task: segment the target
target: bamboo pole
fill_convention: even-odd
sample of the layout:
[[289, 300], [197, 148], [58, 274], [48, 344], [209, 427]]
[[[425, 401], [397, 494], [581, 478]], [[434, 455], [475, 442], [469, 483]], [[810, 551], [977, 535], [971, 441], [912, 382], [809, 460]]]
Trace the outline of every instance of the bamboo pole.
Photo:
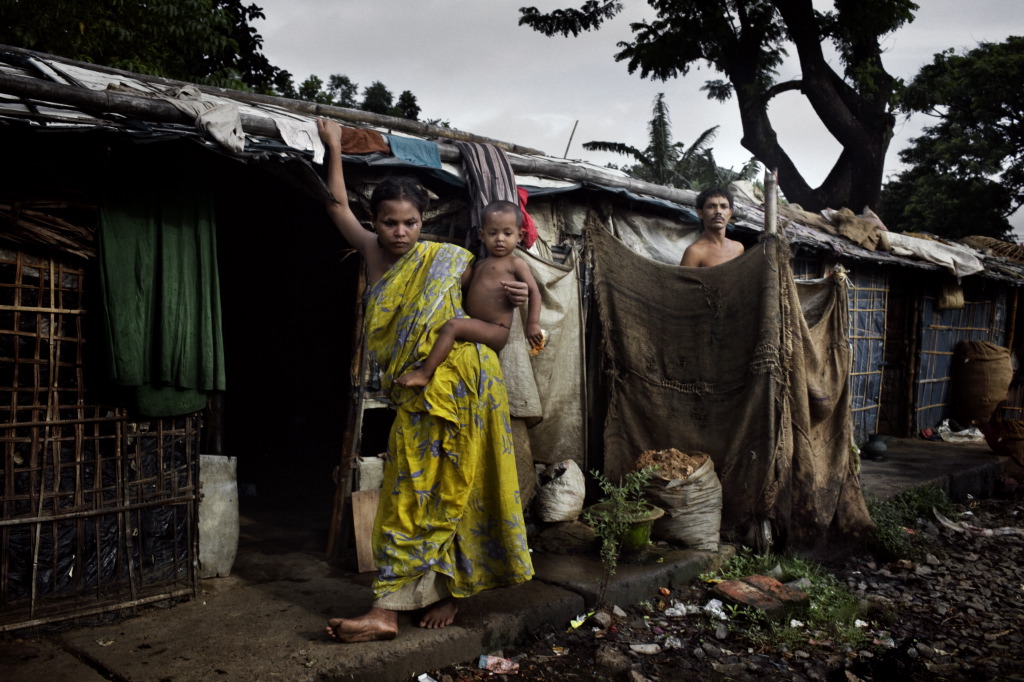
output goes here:
[[905, 378], [907, 389], [907, 411], [905, 427], [907, 435], [912, 436], [916, 433], [916, 402], [918, 385], [917, 380], [922, 370], [919, 354], [921, 325], [921, 289], [919, 285], [913, 288], [912, 309], [907, 352], [908, 360], [906, 364], [907, 370]]
[[776, 234], [778, 231], [778, 174], [776, 168], [770, 171], [766, 168], [764, 178], [765, 201], [764, 220], [764, 232], [767, 234]]
[[1017, 313], [1019, 290], [1017, 287], [1012, 290], [1012, 298], [1009, 319], [1007, 327], [1008, 332], [1007, 335], [1006, 347], [1012, 351], [1014, 347], [1016, 333]]
[[346, 422], [347, 426], [343, 436], [337, 473], [335, 491], [327, 541], [326, 555], [329, 563], [340, 564], [344, 549], [342, 540], [345, 526], [345, 508], [350, 498], [351, 474], [361, 442], [365, 392], [365, 377], [368, 364], [364, 344], [364, 308], [362, 300], [366, 284], [364, 267], [360, 267], [358, 275], [357, 287], [354, 298], [350, 382], [354, 390], [350, 392]]
[[393, 130], [426, 137], [438, 137], [469, 142], [492, 144], [512, 153], [544, 155], [542, 151], [474, 134], [413, 120], [354, 109], [244, 91], [234, 90], [182, 81], [156, 76], [135, 73], [115, 68], [82, 62], [62, 57], [0, 44], [2, 50], [34, 58], [44, 62], [66, 64], [96, 72], [128, 78], [141, 82], [174, 88], [191, 85], [205, 93], [252, 104], [276, 106], [291, 112], [313, 116], [323, 116], [354, 123], [383, 127]]
[[90, 608], [75, 608], [70, 612], [64, 611], [58, 614], [26, 621], [19, 621], [0, 624], [0, 632], [3, 632], [42, 625], [72, 618], [78, 618], [100, 614], [111, 611], [131, 608], [183, 596], [196, 595], [194, 587], [175, 589], [174, 590], [129, 601], [123, 601]]
[[138, 503], [129, 503], [109, 508], [80, 509], [75, 511], [27, 517], [0, 519], [0, 528], [17, 526], [29, 524], [39, 524], [65, 520], [78, 520], [102, 516], [114, 516], [124, 512], [148, 509], [175, 504], [180, 504], [196, 500], [196, 493], [178, 496], [172, 499], [161, 499]]
[[[0, 91], [31, 99], [45, 100], [94, 111], [108, 112], [162, 122], [191, 124], [194, 120], [167, 100], [48, 82], [0, 73]], [[545, 157], [541, 153], [504, 143], [497, 143], [501, 147], [514, 149], [514, 155], [508, 159], [516, 174], [529, 174], [571, 182], [590, 183], [633, 192], [693, 207], [697, 195], [696, 191], [663, 186], [612, 173], [596, 166], [569, 161], [561, 161]], [[216, 89], [229, 99], [244, 100], [269, 99], [277, 107], [282, 102], [295, 104], [292, 110], [312, 116], [322, 115], [354, 122], [356, 117], [348, 116], [353, 110], [311, 104], [307, 106], [280, 98]], [[282, 139], [273, 118], [241, 114], [241, 123], [245, 133], [275, 139]], [[437, 142], [441, 161], [461, 163], [461, 154], [453, 144]], [[487, 138], [463, 135], [448, 129], [439, 129], [438, 134], [450, 139], [468, 138], [483, 143]], [[742, 208], [736, 207], [736, 217], [744, 218]]]

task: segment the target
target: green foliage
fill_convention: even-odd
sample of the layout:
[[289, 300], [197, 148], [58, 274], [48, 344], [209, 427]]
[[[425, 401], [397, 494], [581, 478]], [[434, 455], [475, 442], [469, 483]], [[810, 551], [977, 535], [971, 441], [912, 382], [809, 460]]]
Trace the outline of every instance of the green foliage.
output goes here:
[[363, 92], [363, 100], [361, 106], [363, 110], [379, 114], [387, 115], [391, 112], [394, 102], [394, 97], [390, 90], [379, 81], [374, 81], [371, 85], [366, 87]]
[[1024, 81], [1024, 37], [1011, 37], [1001, 44], [984, 43], [960, 56], [949, 50], [936, 54], [932, 63], [925, 66], [904, 90], [900, 104], [902, 111], [924, 113], [935, 117], [937, 121], [900, 154], [901, 161], [912, 166], [886, 184], [879, 210], [890, 229], [933, 233], [950, 239], [979, 234], [1008, 240], [1010, 231], [1008, 217], [1024, 204], [1024, 97], [1020, 83]]
[[616, 571], [625, 536], [636, 522], [646, 517], [650, 507], [644, 496], [644, 489], [656, 469], [648, 467], [627, 473], [618, 484], [613, 483], [603, 474], [595, 469], [591, 473], [602, 492], [601, 501], [583, 512], [583, 520], [592, 527], [600, 542], [600, 554], [604, 570], [599, 593], [599, 601], [603, 603], [609, 580]]
[[954, 507], [946, 492], [938, 486], [925, 486], [907, 490], [886, 501], [871, 497], [865, 498], [874, 525], [870, 537], [872, 551], [886, 559], [901, 559], [920, 560], [930, 547], [930, 537], [918, 531], [919, 519], [934, 519], [933, 509], [948, 517], [954, 515]]
[[61, 0], [7, 0], [0, 4], [0, 43], [8, 44], [135, 72], [227, 87], [269, 89], [278, 72], [261, 54], [262, 38], [248, 23], [264, 15], [256, 5], [243, 6], [240, 0]]
[[401, 93], [393, 110], [393, 115], [411, 120], [417, 120], [421, 110], [414, 94], [410, 91], [406, 90]]
[[671, 125], [668, 106], [664, 101], [664, 94], [659, 92], [654, 101], [652, 118], [648, 124], [649, 139], [647, 148], [642, 151], [624, 143], [601, 141], [583, 143], [583, 148], [592, 151], [604, 151], [630, 156], [636, 161], [635, 165], [624, 170], [640, 179], [657, 184], [690, 188], [724, 186], [738, 179], [752, 180], [759, 171], [760, 165], [753, 158], [738, 172], [722, 168], [717, 165], [710, 145], [717, 133], [718, 126], [707, 129], [688, 147], [672, 140]]
[[328, 86], [327, 90], [334, 104], [341, 107], [356, 108], [357, 104], [356, 95], [358, 91], [358, 85], [351, 80], [348, 76], [341, 74], [332, 74], [328, 81]]
[[[630, 73], [661, 81], [687, 76], [692, 70], [705, 67], [725, 77], [708, 79], [703, 87], [709, 98], [722, 102], [735, 95], [743, 128], [743, 143], [764, 166], [779, 169], [780, 182], [788, 197], [810, 211], [827, 207], [876, 205], [881, 186], [884, 158], [896, 122], [891, 109], [899, 83], [882, 66], [882, 38], [911, 20], [918, 6], [910, 0], [833, 0], [831, 10], [815, 9], [814, 3], [783, 0], [672, 0], [647, 0], [656, 13], [655, 19], [630, 24], [634, 39], [620, 43], [613, 59], [627, 62]], [[769, 118], [770, 100], [788, 91], [805, 97], [843, 150], [822, 186], [811, 188], [783, 148]], [[596, 30], [621, 12], [623, 3], [587, 1], [577, 9], [561, 9], [542, 14], [534, 7], [521, 8], [520, 22], [546, 35], [576, 36], [582, 31]], [[777, 70], [791, 50], [800, 62], [801, 78], [780, 83]], [[831, 42], [839, 52], [839, 72], [820, 47], [822, 42]]]
[[[237, 0], [6, 0], [0, 3], [0, 43], [134, 72], [232, 89], [251, 90], [325, 104], [357, 108], [358, 85], [342, 74], [332, 74], [327, 82], [312, 74], [296, 88], [291, 74], [270, 64], [262, 53], [263, 39], [250, 22], [266, 17], [260, 7]], [[417, 120], [420, 110], [413, 92], [404, 91], [396, 105], [391, 105], [392, 95], [380, 82], [374, 82], [370, 111]], [[389, 104], [379, 111], [377, 96]]]
[[[375, 113], [414, 120], [418, 120], [420, 109], [415, 95], [410, 90], [403, 91], [395, 104], [393, 94], [382, 82], [376, 81], [364, 89], [362, 102], [357, 101], [356, 96], [360, 87], [347, 76], [342, 74], [332, 74], [326, 83], [316, 75], [310, 75], [292, 95], [296, 98], [316, 103], [363, 110]], [[289, 96], [282, 91], [282, 95]]]
[[601, 2], [594, 0], [587, 0], [579, 10], [572, 9], [556, 10], [547, 15], [542, 15], [536, 7], [521, 8], [522, 17], [518, 23], [528, 25], [550, 37], [558, 32], [564, 36], [572, 35], [577, 36], [580, 31], [585, 31], [599, 27], [602, 22], [615, 16], [622, 8], [622, 3], [617, 1]]
[[333, 104], [333, 99], [329, 92], [325, 91], [323, 87], [324, 83], [317, 75], [310, 75], [299, 87], [297, 93], [298, 98], [307, 101], [314, 102], [320, 104]]
[[[817, 564], [803, 559], [770, 554], [756, 555], [749, 549], [742, 549], [721, 570], [701, 575], [702, 580], [711, 581], [736, 579], [751, 575], [771, 575], [784, 583], [806, 578], [806, 586], [799, 588], [809, 595], [809, 605], [805, 610], [790, 614], [783, 620], [772, 619], [764, 612], [756, 609], [736, 607], [731, 610], [732, 626], [757, 643], [777, 647], [780, 643], [792, 647], [806, 643], [810, 637], [817, 640], [832, 639], [835, 649], [840, 649], [843, 644], [853, 647], [861, 645], [867, 636], [863, 628], [856, 627], [855, 621], [860, 614], [860, 600], [830, 573]], [[799, 627], [793, 627], [789, 619], [796, 619], [804, 624]]]

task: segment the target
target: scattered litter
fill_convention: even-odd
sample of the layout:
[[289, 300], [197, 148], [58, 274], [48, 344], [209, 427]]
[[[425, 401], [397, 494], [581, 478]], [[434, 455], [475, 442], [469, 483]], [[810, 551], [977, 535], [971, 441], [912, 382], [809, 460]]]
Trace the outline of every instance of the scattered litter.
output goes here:
[[596, 613], [593, 611], [578, 615], [576, 618], [570, 621], [570, 630], [574, 630], [577, 629], [585, 623], [589, 619]]
[[612, 608], [613, 615], [618, 618], [627, 618], [627, 613], [617, 605]]
[[102, 647], [106, 647], [112, 645], [115, 640], [107, 638], [108, 639], [104, 639], [96, 640], [97, 644]]
[[992, 529], [979, 527], [963, 522], [954, 522], [950, 520], [933, 507], [933, 512], [937, 520], [945, 527], [955, 531], [988, 537], [1012, 535], [1024, 535], [1024, 529], [1015, 527], [1004, 527]]
[[645, 643], [641, 644], [630, 644], [630, 650], [639, 654], [652, 655], [661, 653], [662, 647], [656, 643]]
[[663, 615], [667, 617], [674, 618], [683, 617], [699, 613], [701, 610], [700, 606], [690, 604], [674, 603], [673, 605], [663, 611]]
[[873, 639], [873, 643], [877, 645], [883, 646], [887, 648], [895, 648], [896, 646], [894, 639], [886, 632], [881, 632], [879, 636]]
[[806, 577], [801, 577], [801, 578], [785, 583], [786, 586], [797, 590], [806, 591], [813, 587], [813, 582]]
[[855, 619], [854, 623], [855, 627], [860, 628], [864, 628], [866, 627], [870, 624], [860, 619]]
[[795, 628], [800, 628], [805, 627], [805, 623], [796, 619], [791, 619], [790, 623], [790, 627]]
[[552, 646], [552, 651], [555, 656], [562, 656], [568, 652], [568, 648], [561, 646]]
[[427, 673], [422, 673], [417, 678], [417, 682], [437, 682], [437, 680]]
[[728, 617], [724, 611], [722, 602], [717, 599], [711, 599], [703, 608], [703, 610], [719, 620], [728, 620]]
[[662, 645], [665, 650], [683, 649], [684, 645], [681, 639], [675, 636], [668, 636], [664, 641]]
[[984, 436], [978, 427], [971, 427], [966, 429], [956, 430], [951, 426], [947, 418], [937, 429], [939, 435], [943, 441], [955, 443], [979, 443], [984, 442]]
[[671, 594], [671, 590], [668, 588], [664, 587], [660, 587], [659, 590], [659, 594], [662, 596], [668, 596]]
[[478, 662], [478, 666], [482, 669], [485, 669], [498, 674], [513, 673], [518, 672], [519, 664], [503, 657], [487, 655], [481, 655]]

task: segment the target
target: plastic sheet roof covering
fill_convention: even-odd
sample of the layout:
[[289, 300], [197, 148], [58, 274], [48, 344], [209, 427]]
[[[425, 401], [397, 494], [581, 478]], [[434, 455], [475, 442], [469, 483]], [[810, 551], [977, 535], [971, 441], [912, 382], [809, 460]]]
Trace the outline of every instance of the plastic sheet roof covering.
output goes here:
[[[105, 128], [129, 132], [134, 136], [175, 134], [192, 138], [220, 151], [228, 151], [182, 117], [182, 122], [160, 121], [106, 111], [99, 113], [39, 96], [27, 97], [0, 90], [0, 119], [14, 120], [49, 129], [70, 129]], [[110, 90], [122, 94], [157, 98], [166, 96], [173, 87], [152, 82], [143, 76], [136, 78], [124, 73], [110, 73], [54, 59], [8, 51], [0, 47], [0, 74], [102, 92]], [[264, 119], [269, 130], [275, 117], [286, 117], [301, 120], [310, 120], [286, 109], [269, 105], [254, 105], [246, 102], [204, 93], [204, 100], [229, 102], [237, 107], [240, 115]], [[262, 155], [269, 153], [308, 157], [310, 153], [287, 146], [279, 139], [258, 135], [246, 134], [246, 151], [240, 156]]]
[[[104, 127], [130, 130], [135, 135], [172, 132], [204, 139], [216, 146], [202, 133], [189, 124], [146, 121], [142, 127], [137, 119], [109, 112], [98, 115], [73, 106], [36, 98], [27, 98], [0, 91], [0, 118], [7, 118], [48, 127]], [[162, 97], [174, 86], [155, 83], [144, 75], [137, 78], [123, 72], [111, 73], [37, 55], [30, 55], [4, 50], [0, 45], [0, 73], [21, 78], [38, 80], [99, 91], [117, 88], [129, 95], [133, 91], [145, 96]], [[211, 101], [228, 101], [238, 107], [240, 115], [263, 119], [269, 127], [276, 118], [286, 117], [305, 122], [315, 121], [315, 116], [293, 111], [272, 104], [254, 103], [204, 92], [203, 97]], [[586, 186], [601, 190], [622, 191], [600, 185], [525, 173], [517, 173], [519, 184], [529, 187], [539, 194], [570, 192]], [[274, 152], [310, 159], [311, 151], [290, 147], [279, 138], [246, 133], [246, 152]], [[580, 161], [537, 155], [548, 164], [588, 169], [593, 175], [623, 178], [629, 177], [626, 173]], [[356, 158], [352, 162], [373, 166], [411, 167], [408, 163], [384, 154], [372, 154]], [[448, 182], [465, 186], [461, 164], [445, 161], [438, 175]], [[628, 192], [631, 200], [651, 203], [663, 208], [679, 209], [681, 205], [664, 200]], [[384, 134], [396, 134], [392, 130], [382, 127], [358, 124]], [[509, 158], [529, 158], [513, 152], [505, 152]], [[684, 211], [693, 216], [692, 210], [684, 207]], [[417, 137], [403, 132], [404, 136]]]
[[[192, 137], [220, 150], [226, 151], [188, 123], [143, 122], [124, 115], [105, 113], [102, 117], [76, 107], [38, 98], [27, 98], [0, 91], [0, 119], [16, 120], [49, 128], [70, 128], [99, 127], [120, 129], [139, 135], [172, 133]], [[0, 46], [0, 74], [102, 91], [116, 85], [153, 96], [163, 96], [171, 86], [157, 84], [143, 75], [137, 78], [123, 72], [113, 73], [38, 55], [5, 50]], [[926, 261], [894, 255], [884, 251], [871, 251], [840, 237], [781, 218], [779, 222], [790, 242], [818, 254], [830, 254], [836, 257], [935, 271], [942, 267]], [[682, 222], [699, 222], [691, 205], [650, 196], [593, 181], [582, 182], [517, 172], [517, 180], [537, 195], [571, 192], [584, 189], [618, 194], [632, 201], [675, 214]], [[204, 98], [233, 102], [241, 115], [265, 120], [268, 128], [274, 119], [285, 117], [307, 122], [315, 119], [312, 115], [291, 111], [284, 107], [204, 93]], [[277, 137], [247, 133], [245, 156], [273, 154], [310, 160], [313, 152], [290, 147]], [[1003, 257], [984, 255], [985, 276], [1024, 284], [1024, 264]], [[763, 231], [764, 212], [762, 208], [737, 202], [734, 227], [749, 234]], [[579, 161], [546, 156], [538, 156], [546, 162], [585, 169], [596, 177], [627, 178], [625, 173]], [[464, 185], [464, 177], [460, 163], [445, 162], [437, 174], [453, 184]], [[358, 161], [369, 165], [410, 165], [386, 155], [371, 155]], [[391, 133], [388, 129], [363, 125], [383, 133]], [[527, 156], [506, 152], [510, 158]]]
[[[779, 224], [791, 244], [819, 255], [828, 255], [840, 260], [850, 260], [871, 262], [885, 266], [907, 267], [935, 272], [945, 270], [941, 265], [920, 259], [901, 256], [882, 250], [869, 250], [844, 238], [780, 217]], [[985, 270], [979, 275], [1024, 286], [1024, 264], [1007, 258], [982, 253], [965, 245], [960, 244], [961, 248], [974, 250], [983, 262]], [[745, 228], [759, 232], [763, 230], [763, 209], [759, 207], [747, 207], [747, 220], [735, 222]]]

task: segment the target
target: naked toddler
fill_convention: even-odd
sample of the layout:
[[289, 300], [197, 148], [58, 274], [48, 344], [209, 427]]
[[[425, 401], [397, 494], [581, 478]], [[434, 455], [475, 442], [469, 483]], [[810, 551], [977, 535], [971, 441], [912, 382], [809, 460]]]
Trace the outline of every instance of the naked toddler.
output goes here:
[[515, 255], [515, 249], [522, 238], [523, 214], [516, 204], [508, 201], [496, 201], [487, 205], [483, 211], [480, 237], [489, 254], [463, 273], [463, 284], [468, 283], [464, 308], [470, 318], [451, 318], [442, 327], [433, 347], [421, 366], [398, 377], [395, 382], [398, 386], [421, 387], [428, 384], [435, 370], [446, 358], [456, 341], [482, 343], [499, 352], [506, 345], [515, 309], [508, 300], [503, 283], [510, 280], [525, 282], [529, 290], [527, 322], [525, 326], [526, 337], [534, 348], [542, 347], [544, 338], [539, 322], [541, 303], [539, 288], [526, 262]]

